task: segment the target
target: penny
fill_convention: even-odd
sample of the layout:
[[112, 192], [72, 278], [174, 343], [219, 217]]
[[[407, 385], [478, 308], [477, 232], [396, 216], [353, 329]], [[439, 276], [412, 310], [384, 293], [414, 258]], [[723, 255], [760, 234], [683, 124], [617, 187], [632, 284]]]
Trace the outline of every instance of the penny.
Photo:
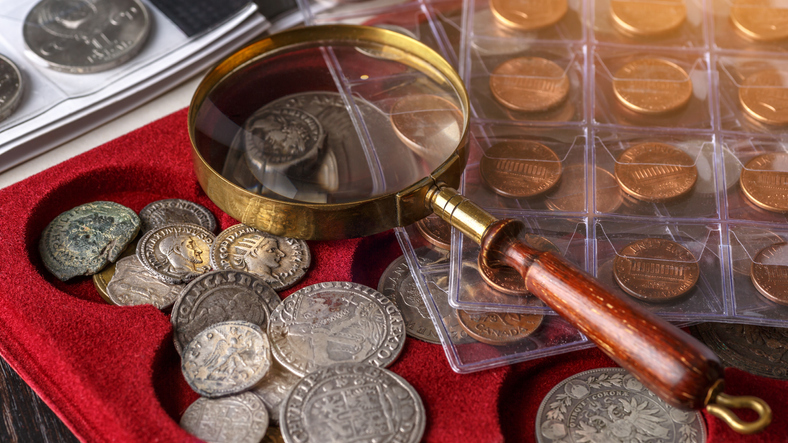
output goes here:
[[111, 263], [99, 272], [93, 275], [92, 279], [93, 279], [94, 286], [97, 290], [100, 296], [109, 304], [116, 304], [109, 296], [107, 292], [107, 286], [111, 280], [115, 273], [115, 266], [118, 261], [126, 257], [136, 255], [136, 246], [139, 239], [135, 239], [130, 242], [121, 254], [115, 263]]
[[301, 378], [283, 367], [274, 359], [267, 373], [259, 383], [252, 388], [250, 392], [254, 393], [262, 399], [268, 409], [270, 418], [272, 422], [278, 424], [281, 411], [281, 407], [283, 402], [292, 388]]
[[736, 29], [747, 38], [760, 42], [775, 42], [788, 38], [788, 8], [783, 7], [772, 7], [778, 5], [770, 0], [733, 0], [730, 9], [730, 19]]
[[257, 325], [263, 330], [267, 329], [269, 314], [280, 302], [279, 296], [261, 279], [255, 275], [240, 271], [228, 270], [210, 272], [199, 277], [187, 285], [173, 307], [171, 317], [173, 328], [173, 337], [175, 348], [179, 352], [201, 331], [213, 324], [233, 320], [246, 321]]
[[430, 214], [430, 215], [416, 222], [415, 225], [420, 234], [429, 242], [440, 249], [451, 250], [451, 225], [447, 222], [435, 214]]
[[211, 250], [210, 259], [213, 268], [219, 270], [241, 270], [257, 275], [277, 291], [291, 287], [300, 281], [309, 269], [311, 262], [311, 256], [309, 248], [305, 241], [287, 237], [276, 236], [242, 224], [237, 224], [225, 230], [218, 235]]
[[528, 31], [541, 29], [555, 24], [561, 20], [566, 14], [568, 10], [568, 4], [567, 0], [490, 0], [490, 9], [496, 19], [506, 26], [519, 30]]
[[142, 231], [146, 232], [159, 227], [172, 224], [193, 224], [201, 226], [211, 232], [216, 231], [217, 223], [215, 217], [209, 210], [201, 205], [187, 200], [179, 199], [166, 199], [152, 202], [144, 207], [139, 213], [142, 224]]
[[382, 274], [377, 287], [378, 291], [390, 299], [399, 309], [402, 314], [407, 335], [429, 343], [440, 344], [440, 338], [436, 330], [431, 317], [409, 268], [405, 256], [400, 256], [387, 267]]
[[674, 111], [686, 105], [693, 95], [693, 86], [687, 72], [675, 63], [665, 60], [653, 58], [645, 58], [628, 63], [615, 73], [612, 84], [614, 93], [616, 97], [622, 105], [631, 110], [642, 114], [657, 115]]
[[568, 95], [570, 83], [564, 68], [549, 60], [538, 57], [518, 57], [507, 61], [496, 67], [490, 74], [490, 89], [494, 98], [502, 105], [515, 111], [532, 112], [547, 111], [563, 103]]
[[239, 394], [214, 399], [206, 398], [199, 398], [187, 408], [180, 421], [180, 427], [192, 435], [205, 441], [213, 442], [258, 443], [264, 436], [268, 427], [269, 416], [265, 406], [259, 398], [252, 393], [246, 392]]
[[[581, 164], [577, 164], [565, 168], [560, 181], [555, 190], [548, 195], [545, 200], [546, 206], [553, 211], [576, 212], [584, 212], [586, 208], [586, 166]], [[618, 183], [612, 174], [600, 167], [595, 167], [596, 173], [594, 211], [604, 213], [615, 212], [620, 206], [623, 200]]]
[[0, 122], [9, 117], [15, 110], [21, 101], [25, 86], [22, 74], [18, 67], [8, 58], [0, 54]]
[[[531, 296], [532, 294], [526, 289], [523, 277], [513, 268], [508, 266], [494, 267], [487, 266], [484, 262], [480, 253], [477, 262], [479, 273], [487, 284], [496, 290], [508, 295], [521, 296]], [[562, 253], [557, 246], [546, 238], [532, 234], [525, 234], [522, 238], [525, 244], [538, 251], [546, 251], [558, 256]]]
[[190, 224], [175, 224], [157, 228], [147, 232], [138, 242], [136, 254], [143, 266], [158, 278], [167, 283], [174, 284], [185, 283], [211, 270], [209, 259], [209, 253], [215, 239], [215, 235], [201, 226]]
[[280, 429], [285, 441], [289, 443], [369, 441], [415, 443], [420, 441], [426, 426], [425, 410], [422, 401], [413, 387], [405, 380], [393, 372], [361, 363], [341, 363], [326, 367], [306, 376], [294, 387], [285, 401], [280, 419]]
[[480, 174], [485, 183], [497, 193], [506, 197], [519, 198], [528, 198], [538, 196], [553, 188], [560, 180], [562, 169], [562, 165], [558, 156], [548, 147], [538, 142], [526, 140], [510, 140], [494, 144], [486, 150], [480, 161]]
[[683, 246], [673, 241], [657, 238], [646, 238], [629, 243], [618, 252], [614, 262], [613, 273], [616, 283], [628, 294], [638, 299], [650, 302], [666, 302], [671, 301], [688, 293], [696, 284], [700, 275], [700, 268], [696, 259], [690, 251]]
[[540, 314], [477, 312], [458, 310], [459, 323], [471, 337], [483, 343], [495, 346], [506, 346], [524, 339], [533, 333], [542, 323], [544, 316]]
[[537, 413], [535, 427], [537, 441], [541, 443], [576, 442], [642, 442], [685, 443], [706, 441], [706, 428], [701, 413], [696, 411], [683, 411], [669, 405], [641, 384], [637, 379], [622, 368], [601, 368], [578, 373], [561, 381], [543, 398]]
[[687, 11], [684, 0], [671, 0], [656, 2], [650, 2], [626, 0], [610, 0], [610, 13], [614, 24], [622, 30], [625, 34], [640, 37], [652, 37], [662, 35], [678, 29], [685, 22]]
[[753, 374], [788, 381], [788, 329], [781, 328], [751, 325], [719, 323], [703, 323], [690, 327], [690, 332], [697, 338], [704, 342], [720, 359], [725, 366], [734, 367]]
[[742, 107], [747, 114], [760, 122], [772, 125], [788, 125], [788, 72], [771, 69], [754, 73], [745, 78], [739, 88], [739, 101]]
[[[523, 308], [532, 308], [536, 311], [545, 309], [544, 304], [541, 300], [535, 297], [523, 296], [531, 294], [521, 292], [517, 295], [511, 295], [498, 290], [489, 284], [478, 267], [478, 261], [465, 261], [461, 266], [459, 280], [461, 285], [457, 290], [457, 294], [452, 296], [455, 304], [465, 309], [476, 311], [486, 311], [495, 312], [503, 310], [515, 310]], [[510, 287], [517, 288], [516, 284], [509, 284]]]
[[740, 175], [740, 186], [747, 199], [760, 208], [773, 212], [784, 213], [788, 212], [788, 153], [781, 152], [763, 154], [753, 158], [746, 163]]
[[692, 190], [698, 178], [698, 172], [693, 159], [688, 154], [672, 145], [662, 143], [648, 142], [631, 147], [622, 153], [615, 165], [615, 171], [616, 179], [623, 190], [628, 194], [640, 200], [651, 202], [663, 202], [683, 196]]
[[447, 99], [432, 94], [413, 94], [402, 97], [390, 109], [391, 123], [395, 132], [403, 143], [419, 156], [435, 166], [446, 160], [456, 148], [460, 141], [463, 131], [463, 116], [457, 106]]
[[781, 305], [788, 305], [788, 243], [783, 242], [769, 246], [761, 250], [756, 256], [752, 264], [750, 275], [753, 284], [756, 288], [763, 296], [772, 301]]
[[78, 74], [93, 73], [112, 69], [124, 63], [139, 53], [148, 37], [151, 25], [147, 8], [138, 0], [104, 0], [98, 1], [76, 0], [41, 0], [26, 16], [23, 27], [24, 42], [29, 51], [47, 64], [49, 68], [59, 71]]
[[[509, 28], [503, 25], [497, 20], [489, 9], [482, 9], [473, 12], [473, 23], [472, 27], [473, 33], [472, 45], [481, 55], [503, 55], [519, 53], [528, 50], [536, 40], [536, 33], [532, 32], [527, 33]], [[502, 44], [501, 40], [506, 40], [505, 44]]]
[[105, 201], [97, 201], [76, 207], [59, 215], [44, 229], [39, 242], [39, 252], [44, 265], [54, 276], [63, 281], [79, 275], [91, 275], [97, 273], [108, 264], [117, 260], [126, 247], [137, 235], [141, 222], [134, 211], [117, 203]]
[[273, 310], [268, 330], [274, 356], [283, 366], [300, 376], [339, 362], [360, 362], [379, 367], [388, 366], [398, 357], [403, 348], [406, 333], [403, 318], [399, 310], [386, 296], [371, 288], [351, 282], [325, 282], [306, 287], [292, 294]]
[[730, 228], [730, 237], [732, 268], [735, 273], [742, 275], [749, 276], [751, 272], [751, 268], [757, 252], [753, 253], [752, 257], [748, 251], [760, 251], [769, 246], [786, 241], [781, 236], [771, 230], [749, 227], [745, 229]]
[[180, 284], [168, 284], [159, 280], [143, 266], [135, 255], [119, 259], [115, 265], [115, 272], [107, 286], [107, 295], [113, 304], [120, 306], [132, 306], [150, 304], [161, 310], [171, 307], [186, 285]]

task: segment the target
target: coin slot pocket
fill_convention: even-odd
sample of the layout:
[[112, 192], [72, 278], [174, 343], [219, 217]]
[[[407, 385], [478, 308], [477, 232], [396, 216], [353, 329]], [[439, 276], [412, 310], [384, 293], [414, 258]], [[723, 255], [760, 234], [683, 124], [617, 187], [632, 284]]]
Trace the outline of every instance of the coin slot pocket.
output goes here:
[[[578, 41], [583, 39], [584, 35], [585, 22], [583, 18], [585, 6], [585, 2], [579, 1], [552, 0], [548, 2], [514, 1], [504, 1], [496, 2], [502, 5], [500, 13], [489, 0], [473, 0], [469, 2], [468, 13], [468, 24], [473, 29], [472, 34], [476, 37], [511, 38], [522, 38], [543, 41]], [[515, 11], [530, 3], [539, 12], [544, 23], [553, 22], [544, 26], [528, 23], [526, 13], [520, 15]], [[566, 12], [560, 17], [550, 10], [551, 6], [560, 5], [562, 1], [566, 6]], [[514, 20], [519, 23], [507, 25], [496, 16], [503, 16]], [[508, 5], [509, 11], [504, 10]]]
[[705, 30], [706, 22], [702, 3], [698, 0], [594, 0], [593, 5], [593, 38], [595, 42], [632, 45], [683, 48], [701, 48], [706, 46]]
[[784, 52], [788, 47], [788, 29], [785, 24], [788, 19], [788, 0], [772, 0], [759, 4], [746, 4], [751, 2], [732, 0], [709, 0], [707, 8], [711, 13], [713, 33], [713, 43], [717, 48], [748, 51], [771, 52]]
[[717, 67], [719, 74], [719, 89], [720, 125], [723, 130], [743, 132], [766, 133], [778, 135], [788, 133], [788, 59], [774, 56], [768, 59], [744, 57], [722, 56], [717, 59]]

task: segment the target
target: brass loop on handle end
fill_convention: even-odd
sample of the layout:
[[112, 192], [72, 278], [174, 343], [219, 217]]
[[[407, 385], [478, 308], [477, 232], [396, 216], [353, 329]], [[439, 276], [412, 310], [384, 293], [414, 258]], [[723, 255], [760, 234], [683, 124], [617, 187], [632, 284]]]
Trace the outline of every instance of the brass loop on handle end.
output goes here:
[[[758, 432], [762, 430], [771, 423], [772, 417], [772, 413], [771, 409], [767, 403], [761, 399], [753, 396], [732, 396], [722, 393], [718, 393], [713, 400], [714, 401], [707, 404], [706, 409], [709, 413], [722, 420], [735, 431], [741, 434], [750, 434]], [[759, 416], [757, 420], [750, 422], [746, 422], [742, 420], [728, 408], [733, 408], [750, 409], [756, 412]]]

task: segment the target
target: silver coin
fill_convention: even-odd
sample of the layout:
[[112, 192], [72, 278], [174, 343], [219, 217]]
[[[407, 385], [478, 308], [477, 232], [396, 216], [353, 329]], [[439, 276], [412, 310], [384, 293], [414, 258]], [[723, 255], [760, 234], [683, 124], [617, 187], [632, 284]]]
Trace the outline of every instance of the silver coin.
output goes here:
[[18, 67], [9, 59], [0, 54], [0, 121], [9, 117], [17, 107], [21, 101], [24, 89], [24, 82], [22, 74]]
[[187, 200], [179, 199], [166, 199], [152, 202], [144, 207], [139, 213], [142, 224], [142, 232], [147, 232], [153, 229], [167, 225], [176, 224], [193, 224], [201, 226], [211, 232], [216, 231], [217, 223], [215, 217], [209, 210], [201, 205]]
[[311, 256], [309, 248], [305, 241], [286, 237], [276, 236], [242, 224], [237, 224], [225, 230], [218, 235], [211, 251], [210, 260], [213, 268], [219, 270], [240, 270], [252, 273], [262, 278], [275, 290], [282, 290], [291, 287], [301, 280], [308, 270], [311, 263]]
[[115, 271], [106, 289], [107, 295], [113, 303], [119, 306], [132, 306], [150, 304], [161, 310], [171, 307], [186, 285], [182, 284], [168, 284], [159, 280], [143, 266], [135, 255], [122, 258], [115, 263]]
[[180, 427], [192, 435], [207, 442], [259, 443], [265, 435], [268, 427], [269, 417], [265, 406], [261, 400], [253, 394], [246, 392], [240, 394], [214, 399], [200, 398], [190, 405], [184, 413], [180, 421]]
[[271, 363], [270, 345], [266, 334], [255, 324], [243, 321], [229, 321], [212, 325], [197, 334], [183, 350], [181, 368], [185, 379], [194, 391], [205, 397], [213, 398], [242, 392], [250, 388], [260, 381], [269, 370]]
[[440, 316], [442, 325], [450, 341], [454, 345], [477, 343], [474, 339], [469, 336], [465, 330], [460, 324], [459, 317], [456, 309], [449, 304], [448, 283], [448, 276], [444, 276], [434, 281], [427, 281], [428, 289]]
[[622, 368], [603, 368], [586, 371], [567, 378], [554, 387], [543, 400], [538, 411], [536, 421], [536, 436], [538, 442], [653, 442], [700, 443], [706, 441], [706, 430], [702, 415], [696, 411], [682, 411], [667, 404]]
[[[391, 263], [384, 271], [378, 283], [378, 290], [392, 301], [401, 311], [405, 324], [407, 335], [434, 344], [440, 344], [440, 339], [414, 279], [409, 269], [405, 256], [400, 256]], [[419, 260], [424, 264], [427, 260]]]
[[215, 237], [211, 232], [200, 226], [189, 224], [177, 224], [160, 227], [147, 232], [140, 240], [137, 246], [136, 255], [145, 268], [161, 280], [168, 283], [175, 284], [187, 282], [211, 270], [209, 256]]
[[305, 377], [291, 391], [283, 406], [279, 426], [286, 443], [291, 443], [369, 441], [413, 443], [420, 441], [426, 426], [425, 410], [419, 395], [407, 381], [393, 372], [361, 363], [342, 363], [323, 368]]
[[264, 378], [249, 391], [260, 397], [266, 405], [268, 409], [270, 418], [272, 422], [278, 424], [281, 407], [285, 399], [293, 386], [301, 380], [301, 378], [283, 367], [275, 359]]
[[23, 27], [23, 35], [25, 43], [30, 52], [42, 60], [52, 69], [59, 71], [78, 74], [99, 72], [115, 68], [132, 58], [141, 50], [150, 31], [150, 21], [147, 9], [139, 0], [42, 0], [27, 14]]
[[187, 285], [173, 306], [171, 317], [174, 345], [179, 353], [198, 333], [213, 324], [234, 320], [246, 321], [258, 325], [263, 331], [267, 329], [269, 314], [280, 302], [279, 296], [260, 278], [245, 272], [224, 270], [210, 272], [199, 277]]
[[403, 349], [406, 334], [402, 316], [398, 308], [384, 295], [369, 287], [350, 282], [325, 282], [306, 287], [290, 295], [272, 312], [268, 330], [274, 356], [284, 367], [301, 376], [332, 364], [343, 362], [362, 362], [379, 367], [385, 367], [395, 360]]

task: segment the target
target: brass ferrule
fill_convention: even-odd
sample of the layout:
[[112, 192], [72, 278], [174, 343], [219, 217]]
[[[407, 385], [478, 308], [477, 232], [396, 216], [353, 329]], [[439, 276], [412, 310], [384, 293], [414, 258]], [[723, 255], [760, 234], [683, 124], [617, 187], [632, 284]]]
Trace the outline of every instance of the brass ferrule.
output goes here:
[[498, 220], [497, 219], [463, 196], [458, 193], [455, 189], [447, 186], [444, 187], [434, 186], [427, 192], [427, 200], [433, 212], [453, 226], [460, 230], [462, 233], [480, 244], [484, 234], [489, 226]]

